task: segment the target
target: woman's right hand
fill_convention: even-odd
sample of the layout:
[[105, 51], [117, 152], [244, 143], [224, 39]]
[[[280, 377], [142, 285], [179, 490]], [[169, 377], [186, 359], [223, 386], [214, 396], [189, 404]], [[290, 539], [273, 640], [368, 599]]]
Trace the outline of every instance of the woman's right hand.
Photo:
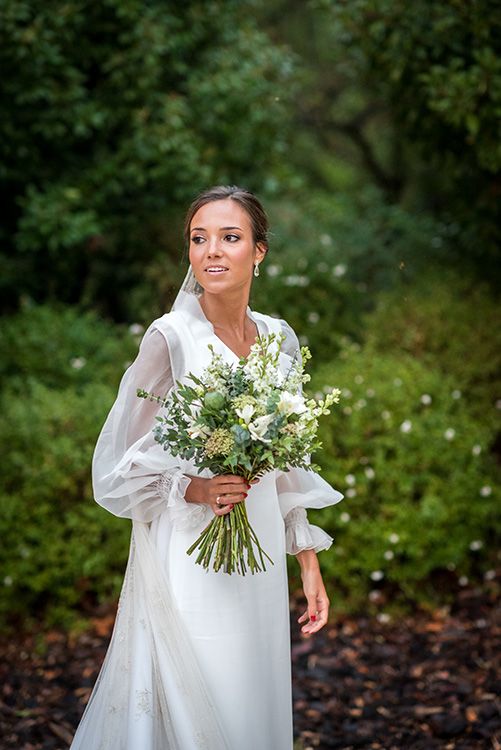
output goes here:
[[259, 479], [252, 480], [250, 484], [245, 479], [240, 476], [229, 474], [223, 474], [210, 478], [192, 477], [185, 493], [185, 499], [189, 502], [196, 502], [209, 504], [215, 515], [224, 515], [230, 512], [233, 508], [235, 503], [242, 502], [246, 499], [251, 485], [257, 483]]

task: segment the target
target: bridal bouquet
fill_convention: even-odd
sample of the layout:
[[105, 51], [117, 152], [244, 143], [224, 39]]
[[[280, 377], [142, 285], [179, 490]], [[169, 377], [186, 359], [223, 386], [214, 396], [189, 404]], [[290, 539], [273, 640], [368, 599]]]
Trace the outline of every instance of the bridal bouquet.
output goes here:
[[[155, 440], [173, 455], [192, 460], [197, 468], [208, 468], [215, 474], [232, 473], [250, 481], [273, 469], [287, 470], [293, 466], [319, 472], [320, 467], [309, 460], [309, 454], [322, 446], [317, 437], [318, 416], [330, 413], [329, 406], [339, 400], [340, 390], [334, 387], [321, 400], [307, 399], [302, 395], [302, 384], [310, 380], [310, 375], [304, 372], [304, 366], [311, 355], [307, 346], [300, 347], [300, 359], [294, 358], [285, 376], [279, 367], [279, 354], [284, 335], [272, 333], [258, 338], [247, 358], [241, 358], [236, 366], [230, 365], [208, 345], [212, 355], [211, 362], [199, 377], [189, 372], [186, 379], [192, 381], [193, 385], [176, 382], [177, 386], [164, 399], [140, 389], [136, 392], [139, 397], [155, 400], [166, 408], [166, 413], [156, 417], [159, 423], [154, 428]], [[191, 554], [198, 549], [197, 563], [209, 569], [212, 557], [214, 570], [245, 575], [248, 568], [252, 574], [266, 569], [264, 557], [273, 562], [263, 549], [249, 521], [245, 501], [236, 503], [230, 512], [221, 516], [215, 516], [186, 553]]]

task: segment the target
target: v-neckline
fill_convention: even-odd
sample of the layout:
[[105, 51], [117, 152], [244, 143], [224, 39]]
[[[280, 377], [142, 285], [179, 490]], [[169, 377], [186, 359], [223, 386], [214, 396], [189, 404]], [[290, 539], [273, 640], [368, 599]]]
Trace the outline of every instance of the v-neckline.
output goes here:
[[[215, 338], [217, 338], [221, 345], [239, 361], [242, 359], [247, 360], [250, 355], [251, 351], [249, 348], [249, 353], [245, 356], [241, 356], [235, 353], [215, 332], [213, 324], [206, 316], [197, 296], [196, 298], [197, 304], [200, 312], [210, 329]], [[254, 315], [249, 305], [247, 305], [246, 312], [246, 316], [256, 325], [257, 334], [253, 343], [257, 343], [259, 337], [263, 335], [263, 331], [260, 328], [258, 319]]]

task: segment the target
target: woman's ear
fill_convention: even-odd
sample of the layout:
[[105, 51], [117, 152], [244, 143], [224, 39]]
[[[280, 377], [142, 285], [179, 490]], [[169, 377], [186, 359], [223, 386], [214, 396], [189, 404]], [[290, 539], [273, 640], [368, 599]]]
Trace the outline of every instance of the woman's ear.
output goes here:
[[267, 253], [268, 249], [267, 245], [263, 242], [257, 242], [255, 246], [256, 252], [256, 258], [262, 261]]

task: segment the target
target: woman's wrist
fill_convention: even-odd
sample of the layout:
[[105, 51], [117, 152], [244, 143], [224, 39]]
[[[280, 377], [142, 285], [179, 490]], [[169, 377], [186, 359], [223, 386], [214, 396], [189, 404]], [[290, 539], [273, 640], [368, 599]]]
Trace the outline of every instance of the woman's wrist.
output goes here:
[[202, 490], [203, 478], [189, 475], [185, 474], [184, 476], [188, 477], [191, 480], [185, 491], [184, 498], [186, 502], [193, 503], [203, 503], [205, 502]]
[[319, 569], [319, 564], [318, 560], [317, 555], [314, 549], [306, 549], [302, 550], [295, 555], [299, 563], [301, 569], [301, 573], [311, 572], [311, 571]]

